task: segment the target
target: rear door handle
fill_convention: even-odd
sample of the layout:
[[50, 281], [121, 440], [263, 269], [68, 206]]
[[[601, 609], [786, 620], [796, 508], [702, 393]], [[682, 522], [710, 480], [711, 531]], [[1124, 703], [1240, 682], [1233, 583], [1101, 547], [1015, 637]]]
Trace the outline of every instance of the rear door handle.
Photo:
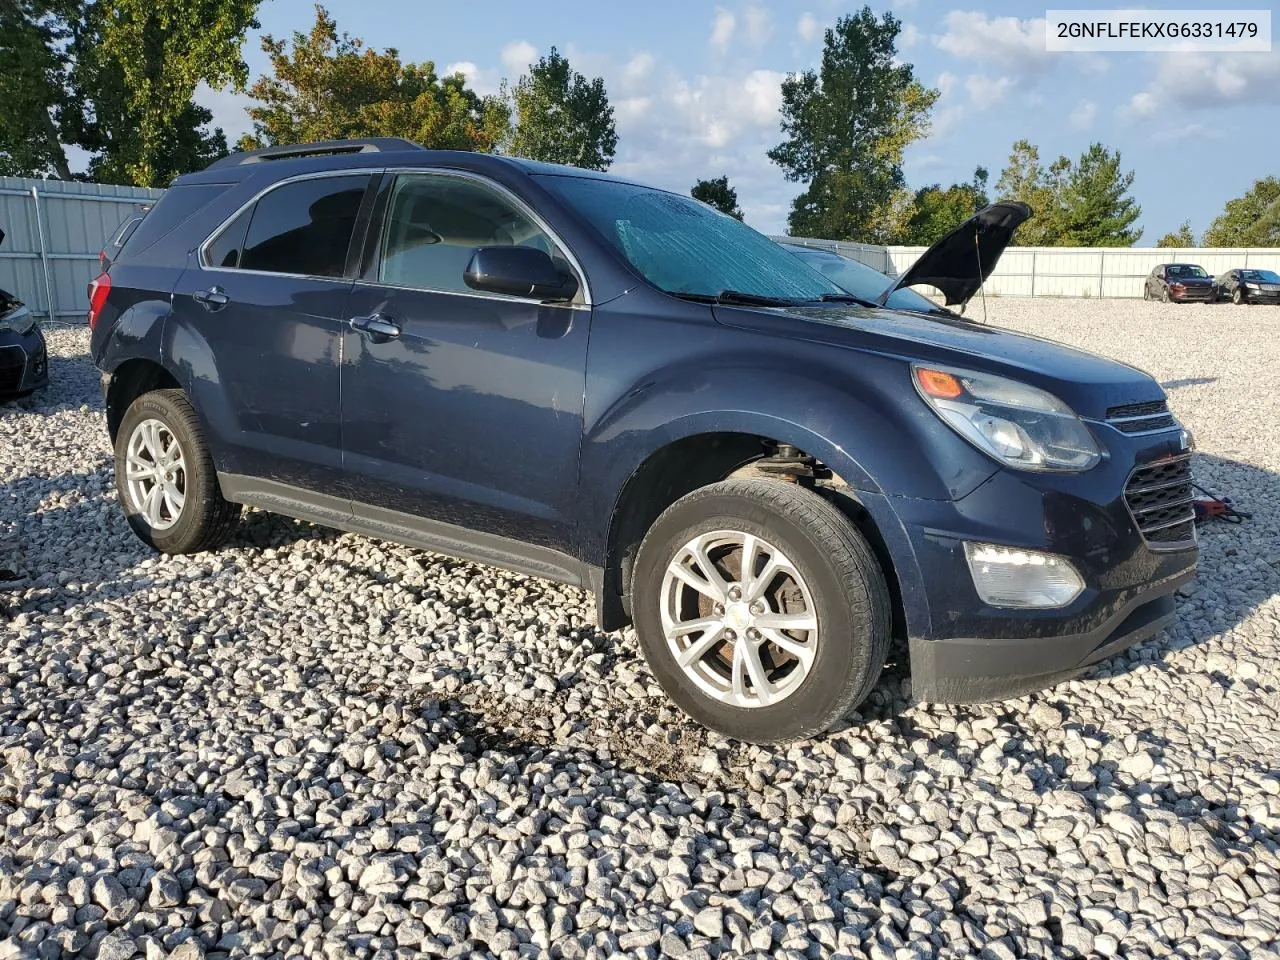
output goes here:
[[389, 317], [382, 314], [375, 314], [368, 316], [351, 318], [348, 322], [351, 329], [361, 333], [372, 343], [383, 343], [398, 338], [402, 332], [400, 326]]
[[214, 286], [206, 290], [199, 290], [192, 294], [193, 300], [201, 304], [211, 311], [219, 309], [229, 303], [230, 299], [219, 286]]

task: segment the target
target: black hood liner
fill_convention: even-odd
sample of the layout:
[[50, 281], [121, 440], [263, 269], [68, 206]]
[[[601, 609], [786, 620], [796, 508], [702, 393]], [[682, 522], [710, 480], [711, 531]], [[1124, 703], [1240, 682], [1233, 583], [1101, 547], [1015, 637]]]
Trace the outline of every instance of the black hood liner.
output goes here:
[[1016, 201], [1002, 201], [984, 208], [931, 246], [880, 298], [881, 303], [886, 303], [890, 295], [899, 288], [923, 284], [934, 286], [944, 294], [947, 307], [967, 303], [994, 270], [1002, 254], [1011, 241], [1016, 228], [1032, 216], [1032, 210], [1027, 204]]

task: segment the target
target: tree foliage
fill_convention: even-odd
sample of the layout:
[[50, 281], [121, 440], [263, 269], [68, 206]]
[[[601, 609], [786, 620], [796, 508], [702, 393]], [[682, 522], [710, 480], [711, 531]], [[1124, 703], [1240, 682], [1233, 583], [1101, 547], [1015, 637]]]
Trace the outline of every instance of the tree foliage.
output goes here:
[[738, 205], [737, 191], [729, 184], [727, 175], [712, 179], [699, 179], [691, 189], [691, 197], [739, 220], [743, 220], [743, 214]]
[[820, 69], [789, 75], [782, 85], [782, 129], [785, 139], [768, 153], [790, 180], [807, 184], [806, 190], [794, 201], [789, 223], [792, 234], [851, 240], [882, 240], [895, 193], [903, 187], [902, 162], [905, 147], [928, 132], [928, 116], [939, 94], [916, 81], [912, 66], [894, 59], [901, 22], [888, 12], [878, 19], [868, 6], [858, 13], [840, 18], [826, 33]]
[[366, 47], [362, 40], [338, 32], [337, 23], [322, 6], [317, 5], [315, 22], [309, 33], [294, 32], [290, 42], [265, 36], [261, 44], [271, 63], [271, 74], [260, 77], [248, 92], [259, 103], [249, 109], [256, 135], [240, 143], [241, 149], [273, 144], [375, 136], [405, 137], [433, 149], [490, 150], [498, 143], [506, 127], [506, 111], [497, 98], [482, 98], [468, 88], [461, 74], [440, 78], [432, 62], [403, 63], [396, 48], [377, 51]]
[[0, 5], [0, 28], [4, 68], [0, 75], [0, 161], [9, 172], [70, 178], [64, 144], [76, 145], [90, 153], [89, 175], [99, 179], [149, 186], [165, 185], [174, 175], [199, 167], [226, 150], [222, 132], [204, 130], [212, 115], [194, 103], [195, 90], [202, 82], [214, 87], [243, 85], [247, 71], [239, 53], [247, 30], [254, 26], [258, 0], [4, 0]]
[[77, 0], [0, 0], [0, 97], [0, 175], [35, 176], [54, 175], [62, 179], [72, 178], [55, 118], [69, 99], [64, 79], [68, 61], [64, 48], [79, 8]]
[[1189, 221], [1183, 221], [1177, 229], [1166, 234], [1156, 241], [1155, 246], [1159, 248], [1180, 248], [1193, 247], [1195, 242]]
[[549, 54], [540, 58], [509, 92], [513, 124], [507, 151], [513, 155], [546, 162], [567, 164], [588, 169], [605, 170], [612, 164], [618, 142], [613, 113], [602, 78], [590, 80], [573, 70], [569, 62], [553, 46]]
[[1141, 209], [1131, 195], [1134, 173], [1121, 171], [1121, 155], [1097, 143], [1092, 144], [1074, 163], [1063, 155], [1046, 168], [1042, 165], [1037, 148], [1027, 140], [1019, 140], [1013, 146], [1009, 161], [996, 186], [1000, 199], [1017, 199], [1031, 206], [1034, 216], [1018, 230], [1020, 243], [1038, 246], [1130, 246], [1140, 238], [1142, 231], [1132, 227], [1141, 215]]
[[1202, 240], [1205, 246], [1218, 247], [1280, 247], [1280, 179], [1270, 176], [1256, 181], [1244, 195], [1227, 202], [1223, 212], [1211, 223]]
[[989, 172], [979, 165], [971, 182], [954, 184], [944, 189], [939, 183], [913, 191], [904, 191], [894, 206], [896, 223], [890, 228], [893, 244], [929, 246], [989, 204], [987, 188]]

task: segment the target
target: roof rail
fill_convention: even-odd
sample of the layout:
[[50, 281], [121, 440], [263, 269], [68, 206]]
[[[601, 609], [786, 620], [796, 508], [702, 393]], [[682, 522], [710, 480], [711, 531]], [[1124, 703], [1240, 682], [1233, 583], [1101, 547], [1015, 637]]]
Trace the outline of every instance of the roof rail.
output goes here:
[[275, 160], [292, 159], [307, 157], [382, 152], [415, 149], [419, 150], [426, 149], [408, 139], [393, 137], [375, 137], [324, 141], [305, 144], [279, 145], [248, 151], [238, 151], [214, 162], [204, 169], [213, 169]]

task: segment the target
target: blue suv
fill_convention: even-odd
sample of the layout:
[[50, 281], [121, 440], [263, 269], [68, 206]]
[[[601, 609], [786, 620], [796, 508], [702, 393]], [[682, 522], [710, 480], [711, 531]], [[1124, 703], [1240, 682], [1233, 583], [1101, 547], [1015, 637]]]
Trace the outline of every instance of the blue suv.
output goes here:
[[1145, 372], [1064, 346], [970, 322], [925, 301], [890, 297], [898, 288], [928, 282], [955, 305], [973, 296], [1030, 210], [1018, 203], [995, 204], [945, 238], [879, 297], [849, 290], [784, 247], [692, 199], [598, 173], [482, 154], [428, 151], [404, 141], [368, 139], [239, 153], [174, 182], [90, 289], [93, 358], [102, 372], [121, 505], [138, 537], [165, 553], [214, 549], [247, 505], [580, 586], [594, 592], [602, 631], [633, 624], [643, 653], [669, 696], [695, 719], [737, 738], [769, 743], [814, 736], [850, 712], [874, 686], [894, 637], [907, 641], [914, 696], [950, 703], [1012, 696], [1067, 677], [1164, 627], [1174, 614], [1174, 590], [1195, 573], [1188, 436], [1169, 412], [1162, 389]]

